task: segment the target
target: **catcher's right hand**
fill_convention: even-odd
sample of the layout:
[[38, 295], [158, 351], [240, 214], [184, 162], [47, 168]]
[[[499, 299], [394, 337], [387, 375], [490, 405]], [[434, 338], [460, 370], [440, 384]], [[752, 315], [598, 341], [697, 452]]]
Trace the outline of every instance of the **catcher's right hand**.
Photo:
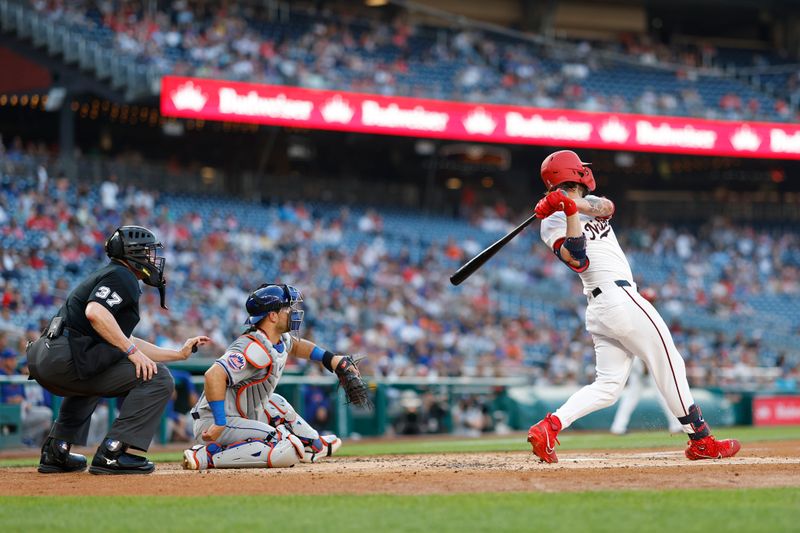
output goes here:
[[343, 355], [334, 370], [336, 375], [339, 380], [340, 384], [344, 390], [347, 398], [347, 402], [368, 409], [372, 409], [373, 405], [368, 392], [368, 386], [361, 376], [355, 360], [350, 355]]

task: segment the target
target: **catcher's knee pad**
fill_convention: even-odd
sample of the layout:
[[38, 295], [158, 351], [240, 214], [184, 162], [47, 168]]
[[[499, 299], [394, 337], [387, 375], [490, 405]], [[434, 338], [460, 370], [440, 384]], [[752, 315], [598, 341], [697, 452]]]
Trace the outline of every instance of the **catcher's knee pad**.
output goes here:
[[295, 435], [290, 435], [274, 443], [274, 445], [267, 455], [267, 466], [271, 468], [289, 467], [295, 465], [302, 459], [304, 452], [302, 444]]
[[267, 418], [267, 423], [275, 427], [282, 424], [291, 424], [296, 420], [298, 415], [292, 406], [283, 396], [276, 394], [272, 394], [264, 405], [264, 412]]

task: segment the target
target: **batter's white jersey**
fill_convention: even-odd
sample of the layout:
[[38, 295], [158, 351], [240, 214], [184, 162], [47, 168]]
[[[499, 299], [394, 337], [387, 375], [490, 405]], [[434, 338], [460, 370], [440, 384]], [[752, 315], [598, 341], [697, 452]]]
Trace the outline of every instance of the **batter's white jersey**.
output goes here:
[[[579, 418], [614, 403], [621, 393], [630, 373], [634, 356], [643, 359], [652, 373], [655, 381], [671, 412], [677, 417], [686, 417], [693, 400], [686, 377], [684, 361], [674, 344], [668, 327], [653, 306], [636, 292], [631, 269], [608, 220], [579, 214], [581, 227], [586, 240], [587, 265], [580, 269], [570, 267], [580, 275], [588, 301], [586, 312], [587, 331], [592, 335], [596, 354], [596, 381], [575, 393], [554, 413], [566, 428]], [[551, 250], [559, 249], [566, 236], [566, 215], [562, 212], [556, 212], [541, 222], [541, 237]], [[691, 432], [690, 426], [683, 426], [686, 433]]]
[[[588, 215], [579, 214], [583, 234], [586, 238], [586, 249], [589, 262], [584, 270], [577, 270], [583, 283], [585, 294], [602, 284], [619, 280], [626, 280], [632, 282], [633, 278], [629, 264], [624, 253], [619, 245], [613, 229], [608, 219], [597, 219]], [[562, 243], [566, 234], [566, 216], [563, 212], [559, 211], [542, 221], [540, 229], [541, 237], [546, 244], [553, 250]]]
[[[228, 376], [225, 400], [225, 416], [257, 420], [264, 418], [263, 409], [278, 383], [286, 363], [288, 353], [291, 349], [293, 340], [288, 333], [283, 334], [279, 343], [274, 346], [261, 331], [255, 330], [236, 339], [215, 363], [223, 368]], [[201, 417], [213, 417], [204, 392], [193, 410]]]

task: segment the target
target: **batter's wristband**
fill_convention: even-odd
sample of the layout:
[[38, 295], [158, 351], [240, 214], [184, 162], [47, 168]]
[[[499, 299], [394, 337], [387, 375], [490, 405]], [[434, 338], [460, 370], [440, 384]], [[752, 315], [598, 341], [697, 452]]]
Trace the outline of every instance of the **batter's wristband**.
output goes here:
[[315, 346], [312, 350], [311, 354], [310, 355], [310, 360], [320, 362], [322, 363], [325, 352], [324, 350], [317, 346]]
[[215, 425], [222, 426], [226, 426], [226, 417], [225, 413], [224, 400], [218, 400], [216, 401], [209, 401], [209, 405], [214, 417], [214, 421]]

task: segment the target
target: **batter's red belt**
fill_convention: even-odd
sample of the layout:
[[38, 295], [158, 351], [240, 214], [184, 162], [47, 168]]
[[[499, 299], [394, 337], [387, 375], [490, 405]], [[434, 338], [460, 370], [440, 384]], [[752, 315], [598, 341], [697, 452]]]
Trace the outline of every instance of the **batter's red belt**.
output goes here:
[[[626, 280], [615, 280], [614, 282], [617, 286], [622, 287], [631, 286], [631, 283]], [[592, 290], [590, 294], [595, 298], [600, 295], [602, 291], [600, 287], [596, 287], [596, 288]]]

